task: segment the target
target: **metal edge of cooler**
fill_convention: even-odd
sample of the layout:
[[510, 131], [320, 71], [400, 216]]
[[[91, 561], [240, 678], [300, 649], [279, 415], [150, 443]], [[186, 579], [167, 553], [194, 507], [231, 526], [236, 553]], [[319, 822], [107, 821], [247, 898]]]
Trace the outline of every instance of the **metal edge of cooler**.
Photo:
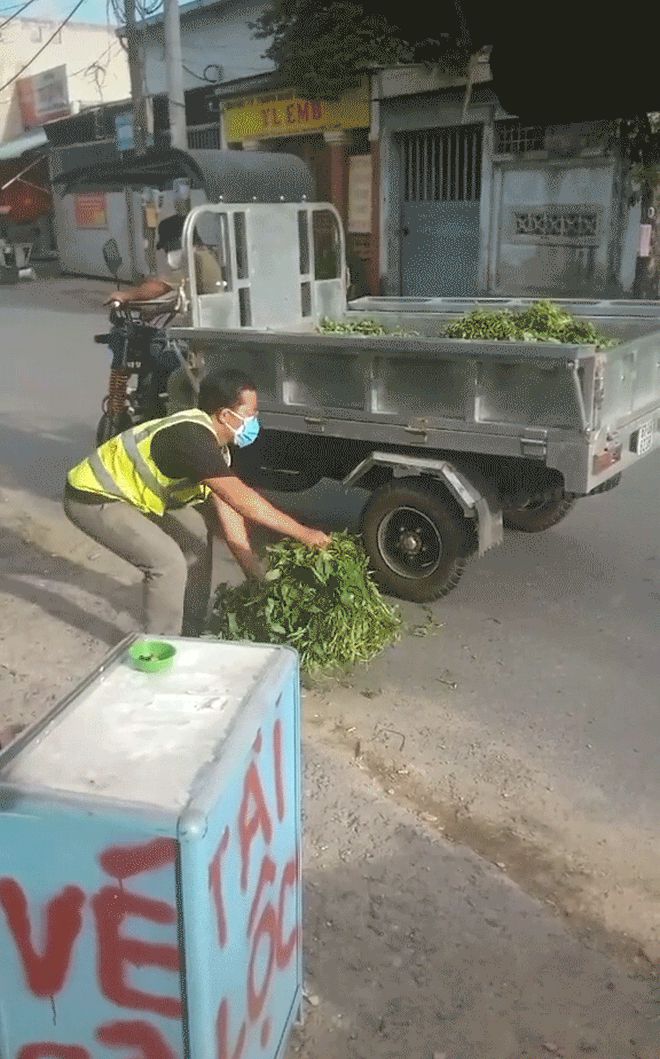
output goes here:
[[[208, 944], [208, 935], [198, 914], [196, 896], [185, 883], [184, 878], [210, 879], [208, 863], [203, 858], [201, 845], [208, 832], [209, 816], [222, 797], [226, 784], [245, 762], [246, 748], [252, 744], [252, 736], [269, 704], [282, 693], [292, 678], [294, 687], [293, 735], [298, 751], [295, 757], [295, 790], [296, 810], [295, 827], [300, 845], [302, 838], [301, 694], [298, 655], [291, 647], [245, 643], [240, 646], [248, 648], [272, 648], [279, 656], [276, 666], [267, 666], [255, 685], [248, 690], [225, 739], [222, 757], [207, 765], [197, 775], [188, 805], [179, 815], [177, 834], [179, 853], [180, 944], [182, 957], [184, 991], [187, 1015], [185, 1036], [187, 1047], [186, 1059], [200, 1059], [198, 1044], [203, 1048], [203, 1031], [214, 1025], [219, 1033], [216, 1009], [218, 998], [211, 995], [208, 980], [195, 975], [194, 969]], [[303, 962], [302, 933], [303, 896], [302, 890], [302, 856], [298, 855], [296, 917], [299, 931], [296, 958], [296, 985], [280, 1041], [272, 1043], [271, 1059], [284, 1059], [291, 1030], [299, 1018], [302, 1008]], [[191, 1022], [200, 1029], [191, 1033]], [[235, 1033], [235, 1027], [230, 1026], [229, 1033]], [[230, 1042], [228, 1054], [232, 1054]]]

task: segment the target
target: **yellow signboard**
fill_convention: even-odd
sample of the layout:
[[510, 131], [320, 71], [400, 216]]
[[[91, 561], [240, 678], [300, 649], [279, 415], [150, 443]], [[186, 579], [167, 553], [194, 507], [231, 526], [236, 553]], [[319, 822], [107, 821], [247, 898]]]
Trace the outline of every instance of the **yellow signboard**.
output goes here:
[[291, 92], [272, 94], [226, 104], [224, 117], [226, 140], [230, 143], [251, 139], [261, 139], [303, 134], [311, 132], [370, 127], [370, 107], [368, 93], [365, 88], [345, 95], [336, 101], [310, 100], [301, 99]]

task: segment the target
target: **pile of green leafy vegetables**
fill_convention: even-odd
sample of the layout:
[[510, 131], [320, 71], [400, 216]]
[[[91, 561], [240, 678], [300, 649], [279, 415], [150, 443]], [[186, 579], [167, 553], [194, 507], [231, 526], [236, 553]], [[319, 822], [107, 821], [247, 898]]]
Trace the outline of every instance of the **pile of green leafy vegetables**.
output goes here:
[[541, 300], [520, 311], [499, 310], [493, 311], [478, 309], [451, 323], [445, 330], [446, 337], [490, 341], [496, 340], [596, 345], [600, 349], [616, 344], [614, 340], [599, 332], [590, 321], [576, 318], [560, 306], [549, 300]]
[[216, 593], [209, 631], [223, 640], [239, 640], [292, 646], [298, 651], [302, 669], [312, 675], [346, 670], [357, 663], [369, 661], [398, 638], [401, 622], [398, 612], [386, 603], [371, 576], [366, 555], [358, 538], [346, 533], [333, 535], [330, 546], [323, 550], [313, 549], [287, 539], [268, 548], [269, 567], [263, 580], [245, 582], [236, 588], [221, 583]]
[[415, 334], [398, 329], [388, 328], [376, 320], [369, 318], [354, 320], [344, 320], [338, 321], [325, 318], [319, 324], [317, 329], [320, 334], [331, 334], [352, 335], [368, 337], [379, 337], [387, 335], [396, 336], [402, 336]]

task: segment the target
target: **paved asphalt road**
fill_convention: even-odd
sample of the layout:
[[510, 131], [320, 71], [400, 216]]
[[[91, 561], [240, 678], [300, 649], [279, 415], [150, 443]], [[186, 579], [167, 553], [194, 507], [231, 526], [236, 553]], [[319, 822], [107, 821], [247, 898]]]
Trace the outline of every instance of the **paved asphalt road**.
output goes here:
[[[541, 536], [510, 535], [504, 546], [469, 567], [460, 587], [433, 612], [444, 625], [437, 639], [414, 639], [395, 665], [376, 672], [411, 701], [418, 692], [419, 714], [406, 717], [407, 755], [410, 765], [444, 792], [442, 772], [449, 768], [459, 787], [466, 782], [474, 802], [512, 798], [522, 828], [528, 808], [538, 839], [545, 825], [571, 828], [571, 808], [584, 822], [582, 844], [604, 845], [609, 829], [620, 835], [616, 861], [648, 846], [657, 819], [660, 747], [658, 635], [660, 544], [660, 455], [656, 454], [627, 474], [621, 487], [609, 494], [581, 502], [561, 525]], [[92, 331], [104, 328], [104, 316], [90, 311], [89, 285], [70, 280], [53, 308], [53, 287], [0, 288], [3, 380], [0, 395], [0, 484], [14, 485], [47, 499], [58, 496], [67, 466], [90, 448], [107, 372], [107, 353], [91, 342]], [[325, 487], [295, 501], [298, 510], [320, 521], [334, 509], [340, 523], [355, 514], [356, 500]], [[425, 668], [439, 675], [438, 653], [444, 669], [459, 685], [450, 693], [452, 725], [445, 705], [437, 709]], [[493, 774], [493, 747], [502, 751], [502, 775], [511, 788], [508, 796]], [[484, 804], [482, 816], [498, 822], [498, 812]], [[647, 893], [651, 883], [640, 867]], [[519, 776], [511, 764], [520, 762]]]

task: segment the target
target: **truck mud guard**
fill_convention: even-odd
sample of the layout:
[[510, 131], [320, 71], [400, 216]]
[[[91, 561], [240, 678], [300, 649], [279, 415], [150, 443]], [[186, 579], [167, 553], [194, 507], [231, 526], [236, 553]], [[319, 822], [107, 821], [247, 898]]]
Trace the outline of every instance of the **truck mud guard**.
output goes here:
[[494, 498], [489, 496], [485, 484], [477, 484], [471, 471], [469, 476], [453, 462], [407, 454], [374, 451], [357, 465], [344, 479], [342, 484], [347, 487], [359, 486], [361, 481], [376, 467], [390, 468], [394, 477], [423, 476], [435, 479], [446, 489], [459, 505], [467, 518], [476, 519], [478, 542], [478, 552], [480, 556], [493, 547], [501, 543], [503, 538], [502, 512]]

